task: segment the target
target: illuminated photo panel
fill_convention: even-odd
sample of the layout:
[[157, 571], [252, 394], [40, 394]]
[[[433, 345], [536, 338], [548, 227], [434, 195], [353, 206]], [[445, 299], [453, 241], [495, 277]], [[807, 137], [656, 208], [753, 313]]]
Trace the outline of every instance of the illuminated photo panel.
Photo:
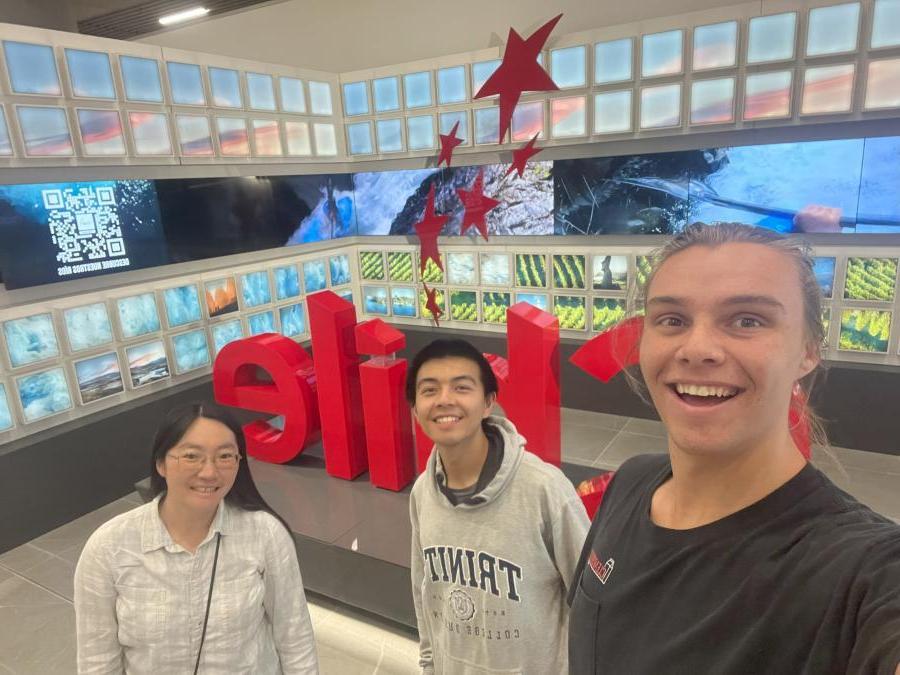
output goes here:
[[81, 403], [85, 405], [124, 391], [124, 386], [116, 352], [110, 352], [74, 362], [74, 365]]
[[844, 299], [851, 300], [870, 300], [886, 302], [892, 302], [894, 298], [898, 266], [898, 258], [870, 258], [850, 257], [848, 261], [844, 292]]
[[374, 105], [375, 111], [379, 113], [400, 110], [399, 81], [397, 77], [391, 76], [392, 77], [379, 78], [372, 81]]
[[387, 287], [381, 286], [363, 286], [362, 289], [364, 310], [367, 314], [387, 316], [389, 314], [388, 307], [388, 291]]
[[368, 122], [362, 122], [347, 125], [349, 149], [350, 154], [359, 155], [373, 154], [374, 148], [372, 139], [371, 124]]
[[206, 105], [206, 100], [203, 87], [200, 65], [175, 62], [166, 62], [171, 95], [174, 103], [180, 105]]
[[246, 120], [242, 118], [216, 117], [216, 124], [220, 151], [223, 156], [248, 156], [250, 152], [249, 139]]
[[16, 386], [24, 417], [25, 423], [31, 423], [52, 415], [71, 409], [73, 405], [66, 376], [62, 367], [25, 375], [16, 379]]
[[116, 99], [116, 94], [110, 65], [109, 56], [105, 53], [72, 49], [65, 49], [65, 54], [73, 95], [77, 97], [84, 97], [106, 99]]
[[316, 123], [312, 126], [315, 140], [316, 154], [320, 156], [333, 156], [337, 154], [337, 142], [334, 125], [330, 124]]
[[293, 156], [308, 156], [312, 154], [311, 140], [308, 123], [286, 120], [284, 124], [287, 154]]
[[3, 41], [4, 54], [12, 92], [19, 94], [31, 94], [53, 96], [61, 96], [62, 92], [58, 74], [53, 50], [50, 46], [11, 41]]
[[223, 347], [230, 343], [244, 338], [244, 333], [242, 324], [240, 319], [234, 319], [214, 324], [210, 326], [213, 343], [214, 354], [217, 355]]
[[5, 111], [1, 104], [0, 107], [0, 156], [11, 156], [13, 151], [9, 134]]
[[511, 294], [507, 292], [493, 292], [487, 291], [482, 293], [482, 318], [485, 323], [503, 324], [507, 324], [507, 311], [511, 305]]
[[34, 363], [58, 356], [60, 352], [51, 314], [45, 313], [4, 321], [2, 325], [11, 367], [15, 368]]
[[644, 35], [642, 39], [641, 68], [642, 77], [653, 77], [677, 74], [683, 71], [683, 30], [674, 30], [650, 35]]
[[384, 153], [399, 152], [403, 150], [402, 129], [401, 120], [397, 119], [391, 119], [389, 120], [378, 120], [376, 123], [376, 132], [379, 152]]
[[449, 283], [456, 285], [477, 285], [477, 272], [475, 264], [475, 254], [464, 252], [452, 252], [448, 254], [448, 275]]
[[511, 127], [511, 137], [514, 142], [521, 142], [528, 141], [538, 133], [538, 138], [543, 138], [544, 118], [544, 105], [543, 101], [534, 101], [532, 102], [520, 103], [515, 107], [512, 118]]
[[594, 81], [597, 85], [631, 80], [633, 76], [633, 38], [625, 38], [617, 40], [599, 43], [595, 44]]
[[727, 68], [736, 65], [737, 48], [738, 24], [735, 20], [716, 24], [696, 27], [693, 32], [693, 44], [692, 67], [695, 71], [720, 68]]
[[890, 311], [867, 309], [844, 309], [841, 314], [841, 320], [838, 349], [846, 351], [884, 353], [888, 352], [892, 316]]
[[866, 89], [865, 108], [869, 110], [900, 107], [900, 58], [869, 62]]
[[856, 50], [859, 27], [860, 9], [859, 1], [831, 6], [814, 8], [809, 11], [809, 20], [807, 34], [806, 56], [814, 56], [850, 52]]
[[871, 46], [874, 49], [896, 46], [900, 45], [900, 0], [875, 0], [874, 15], [872, 27]]
[[308, 81], [308, 91], [310, 99], [310, 108], [313, 115], [333, 115], [331, 89], [328, 83], [313, 81]]
[[304, 285], [307, 293], [312, 293], [326, 288], [327, 284], [325, 264], [324, 260], [314, 260], [303, 263]]
[[551, 119], [551, 135], [555, 138], [574, 137], [586, 135], [586, 99], [582, 96], [577, 97], [557, 98], [551, 99], [550, 105]]
[[593, 255], [592, 290], [610, 290], [623, 291], [627, 290], [627, 257], [623, 255]]
[[734, 121], [734, 99], [735, 81], [733, 77], [708, 80], [696, 80], [692, 83], [691, 92], [691, 107], [690, 120], [692, 124], [705, 124], [728, 123]]
[[586, 298], [579, 296], [556, 295], [553, 299], [554, 303], [553, 309], [553, 313], [559, 320], [560, 329], [565, 330], [577, 330], [584, 331], [586, 328]]
[[278, 120], [262, 119], [253, 119], [252, 124], [255, 152], [259, 156], [281, 156], [283, 152], [278, 124]]
[[276, 328], [274, 311], [267, 311], [254, 314], [248, 315], [248, 322], [249, 334], [252, 336], [268, 333], [273, 333], [277, 332]]
[[516, 254], [515, 259], [516, 268], [515, 271], [515, 285], [522, 287], [534, 287], [545, 288], [548, 286], [547, 277], [546, 260], [544, 255], [538, 254]]
[[[447, 316], [446, 297], [445, 299], [446, 291], [443, 289], [431, 289], [436, 291], [434, 297], [437, 305], [442, 313], [440, 317], [441, 320], [447, 320]], [[419, 312], [421, 317], [425, 319], [432, 319], [433, 315], [427, 307], [427, 297], [425, 291], [421, 290], [419, 293]]]
[[304, 334], [307, 330], [304, 304], [302, 302], [289, 305], [279, 308], [279, 314], [281, 330], [282, 334], [288, 337], [295, 337]]
[[163, 96], [158, 62], [154, 59], [121, 55], [119, 59], [124, 85], [126, 100], [138, 102], [163, 103]]
[[462, 145], [467, 145], [471, 143], [469, 132], [468, 115], [467, 111], [457, 111], [453, 112], [439, 113], [439, 133], [445, 135], [449, 135], [454, 126], [459, 122], [456, 132], [456, 137], [463, 141]]
[[275, 294], [276, 300], [282, 300], [299, 296], [301, 292], [299, 272], [296, 265], [289, 265], [285, 266], [274, 268]]
[[360, 275], [362, 279], [371, 281], [376, 280], [383, 280], [385, 277], [385, 273], [383, 255], [380, 251], [360, 251], [359, 256], [359, 261]]
[[475, 127], [475, 144], [495, 144], [500, 142], [499, 131], [499, 107], [491, 107], [489, 108], [480, 108], [474, 110]]
[[480, 276], [482, 285], [509, 286], [511, 282], [510, 260], [508, 254], [481, 254], [480, 259]]
[[204, 116], [188, 115], [176, 115], [176, 120], [181, 154], [185, 156], [210, 156], [214, 154], [212, 140], [208, 118]]
[[349, 259], [347, 255], [338, 255], [329, 257], [329, 261], [331, 284], [334, 286], [344, 285], [350, 283], [352, 278], [350, 270]]
[[209, 67], [208, 72], [212, 97], [212, 104], [217, 107], [236, 108], [241, 108], [243, 104], [241, 94], [238, 70], [214, 67]]
[[113, 156], [126, 154], [120, 117], [117, 110], [99, 110], [77, 109], [77, 115], [83, 149], [86, 155], [97, 156]]
[[747, 62], [751, 64], [789, 60], [794, 59], [796, 35], [797, 14], [793, 12], [752, 18], [749, 23], [749, 32]]
[[198, 329], [177, 335], [172, 337], [172, 345], [177, 373], [182, 374], [210, 365], [211, 360], [205, 329]]
[[816, 257], [814, 260], [814, 272], [823, 294], [824, 298], [831, 298], [833, 294], [833, 287], [835, 272], [836, 259], [833, 257]]
[[465, 66], [461, 65], [437, 70], [438, 103], [442, 105], [463, 102], [467, 100], [466, 73]]
[[587, 84], [586, 63], [586, 49], [585, 45], [581, 45], [566, 48], [550, 50], [550, 70], [553, 81], [561, 88], [569, 88], [582, 87]]
[[405, 102], [407, 108], [427, 107], [432, 105], [433, 101], [431, 83], [431, 73], [427, 71], [415, 73], [407, 74], [403, 76]]
[[525, 302], [544, 311], [549, 311], [549, 300], [547, 294], [537, 293], [520, 293], [516, 293], [516, 303]]
[[391, 287], [391, 311], [394, 316], [405, 317], [417, 317], [415, 289], [407, 287]]
[[255, 307], [261, 305], [271, 303], [271, 291], [269, 283], [268, 275], [266, 271], [258, 271], [241, 275], [241, 281], [242, 297], [245, 307]]
[[25, 146], [25, 153], [30, 156], [72, 156], [74, 151], [65, 111], [63, 108], [47, 107], [17, 106], [16, 111]]
[[494, 73], [501, 63], [501, 59], [494, 59], [492, 60], [477, 62], [472, 64], [472, 91], [474, 97], [490, 76]]
[[474, 291], [451, 290], [450, 293], [451, 318], [457, 321], [478, 322], [478, 292]]
[[80, 351], [111, 343], [113, 339], [112, 327], [105, 303], [100, 302], [65, 310], [63, 316], [70, 349], [74, 352]]
[[303, 81], [297, 78], [285, 77], [283, 76], [279, 78], [279, 83], [281, 99], [281, 108], [284, 112], [303, 114], [307, 112]]
[[195, 283], [181, 286], [165, 289], [163, 296], [168, 328], [174, 328], [202, 320], [199, 294]]
[[658, 86], [641, 88], [641, 95], [640, 125], [642, 129], [664, 128], [678, 126], [681, 121], [680, 115], [681, 109], [681, 84], [669, 84]]
[[236, 285], [233, 277], [227, 277], [221, 279], [205, 282], [204, 286], [206, 307], [209, 318], [213, 318], [238, 311], [239, 308]]
[[801, 114], [824, 114], [851, 111], [855, 68], [854, 64], [843, 64], [806, 69], [804, 76], [801, 110]]
[[562, 289], [585, 289], [585, 256], [581, 255], [565, 254], [556, 254], [552, 256], [553, 272], [553, 283], [555, 288]]
[[412, 257], [412, 253], [408, 252], [395, 251], [388, 254], [388, 276], [391, 281], [409, 282], [413, 281]]
[[436, 144], [434, 129], [434, 119], [432, 115], [426, 115], [407, 118], [407, 138], [409, 150], [414, 151], [434, 148]]
[[364, 115], [369, 113], [368, 93], [365, 80], [360, 82], [346, 83], [343, 86], [344, 112], [346, 116]]
[[124, 340], [160, 331], [161, 326], [154, 294], [149, 292], [143, 294], [121, 298], [117, 300], [117, 307], [120, 331]]
[[628, 90], [597, 93], [594, 98], [594, 133], [600, 134], [607, 133], [620, 133], [630, 131], [632, 127], [632, 91]]
[[136, 154], [141, 155], [172, 155], [173, 153], [168, 123], [168, 116], [163, 113], [139, 112], [130, 112], [128, 113]]
[[275, 96], [273, 79], [271, 75], [248, 72], [246, 76], [249, 107], [255, 110], [274, 111], [277, 109]]
[[618, 298], [612, 298], [594, 297], [592, 305], [592, 331], [601, 332], [610, 328], [626, 317], [626, 304], [624, 299]]
[[0, 382], [0, 433], [11, 429], [14, 425], [14, 423], [8, 397], [6, 386], [4, 383]]
[[132, 387], [139, 388], [170, 377], [170, 368], [165, 346], [161, 339], [126, 348], [125, 353]]
[[745, 81], [744, 120], [775, 119], [789, 117], [791, 113], [791, 96], [793, 71], [788, 70], [783, 71], [749, 74]]

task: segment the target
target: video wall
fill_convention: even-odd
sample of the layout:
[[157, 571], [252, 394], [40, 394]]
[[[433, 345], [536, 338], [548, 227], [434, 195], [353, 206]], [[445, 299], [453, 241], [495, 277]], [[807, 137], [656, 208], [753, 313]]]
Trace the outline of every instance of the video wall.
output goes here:
[[699, 149], [667, 153], [531, 162], [521, 178], [504, 164], [345, 174], [149, 180], [118, 180], [77, 183], [0, 186], [0, 272], [8, 289], [134, 269], [353, 236], [413, 235], [431, 187], [435, 187], [435, 211], [450, 216], [442, 234], [457, 235], [464, 208], [456, 190], [469, 189], [483, 170], [484, 193], [501, 203], [486, 215], [490, 235], [537, 235], [672, 234], [694, 221], [714, 222], [739, 221], [784, 232], [900, 233], [900, 136]]

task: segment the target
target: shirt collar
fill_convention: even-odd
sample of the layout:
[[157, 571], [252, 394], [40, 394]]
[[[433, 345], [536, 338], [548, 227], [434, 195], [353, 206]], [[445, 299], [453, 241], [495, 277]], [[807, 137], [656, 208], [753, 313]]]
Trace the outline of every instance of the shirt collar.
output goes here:
[[[150, 504], [143, 520], [141, 538], [142, 552], [147, 553], [162, 548], [173, 550], [177, 545], [171, 537], [159, 514], [159, 505], [166, 492], [156, 496]], [[226, 535], [232, 533], [232, 518], [231, 509], [223, 498], [220, 503], [208, 533], [201, 545], [212, 539], [217, 532]]]

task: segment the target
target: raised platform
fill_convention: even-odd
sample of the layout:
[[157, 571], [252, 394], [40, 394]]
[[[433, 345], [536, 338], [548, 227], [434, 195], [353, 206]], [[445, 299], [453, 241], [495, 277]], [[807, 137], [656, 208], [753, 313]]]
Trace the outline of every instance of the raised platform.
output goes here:
[[[332, 478], [325, 473], [321, 445], [310, 448], [290, 464], [278, 465], [250, 460], [252, 475], [263, 497], [291, 526], [297, 547], [305, 589], [379, 615], [412, 628], [416, 626], [410, 580], [410, 555], [409, 488], [397, 493], [373, 487], [365, 474], [353, 481]], [[595, 468], [565, 463], [561, 468], [574, 484], [602, 472]], [[146, 498], [149, 479], [135, 486]]]

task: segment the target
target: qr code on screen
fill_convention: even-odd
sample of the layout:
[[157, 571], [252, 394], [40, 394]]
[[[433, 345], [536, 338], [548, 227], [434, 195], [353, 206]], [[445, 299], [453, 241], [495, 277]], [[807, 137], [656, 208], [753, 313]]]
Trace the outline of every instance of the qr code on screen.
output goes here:
[[76, 189], [48, 189], [42, 191], [44, 206], [48, 214], [48, 224], [53, 242], [58, 246], [57, 261], [66, 264], [124, 256], [126, 252], [116, 204], [114, 187], [84, 187]]

